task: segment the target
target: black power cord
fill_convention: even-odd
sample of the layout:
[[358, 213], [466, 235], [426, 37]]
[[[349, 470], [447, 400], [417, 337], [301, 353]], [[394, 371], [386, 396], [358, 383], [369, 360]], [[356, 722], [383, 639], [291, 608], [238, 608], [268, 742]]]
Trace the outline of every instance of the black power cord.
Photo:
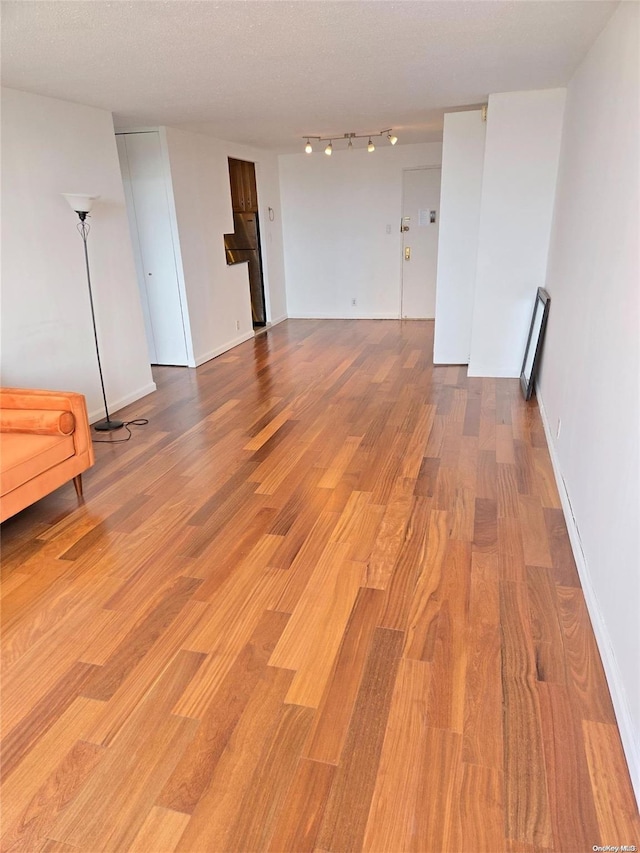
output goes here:
[[126, 430], [128, 434], [126, 438], [118, 439], [97, 439], [92, 437], [93, 443], [106, 443], [110, 444], [127, 442], [131, 439], [132, 433], [129, 427], [132, 426], [143, 426], [149, 423], [148, 419], [141, 418], [128, 421], [123, 423], [123, 426]]

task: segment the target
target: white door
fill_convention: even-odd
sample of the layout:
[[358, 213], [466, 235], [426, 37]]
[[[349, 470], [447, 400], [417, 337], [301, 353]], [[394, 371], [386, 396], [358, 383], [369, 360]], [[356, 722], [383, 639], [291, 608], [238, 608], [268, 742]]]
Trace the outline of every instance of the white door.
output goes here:
[[159, 137], [158, 131], [122, 134], [117, 137], [131, 232], [146, 330], [150, 363], [170, 365], [184, 365], [188, 363], [182, 304], [178, 281]]
[[406, 318], [435, 318], [435, 308], [438, 236], [441, 172], [440, 168], [419, 168], [403, 170], [402, 253], [402, 274], [401, 317]]

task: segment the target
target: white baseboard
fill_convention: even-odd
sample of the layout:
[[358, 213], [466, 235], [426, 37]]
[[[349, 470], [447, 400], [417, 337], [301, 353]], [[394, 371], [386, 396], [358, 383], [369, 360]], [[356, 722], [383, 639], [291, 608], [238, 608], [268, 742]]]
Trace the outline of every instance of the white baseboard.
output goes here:
[[497, 369], [494, 367], [484, 367], [481, 365], [473, 364], [475, 365], [469, 364], [468, 373], [468, 377], [497, 378], [519, 378], [520, 373], [514, 373], [513, 369], [503, 368]]
[[216, 357], [241, 344], [255, 337], [255, 332], [251, 330], [234, 339], [231, 340], [209, 352], [202, 354], [196, 357], [195, 362], [196, 367]]
[[272, 319], [268, 325], [272, 327], [288, 319], [290, 317], [286, 314], [283, 315], [277, 318]]
[[316, 319], [347, 320], [370, 319], [396, 320], [400, 319], [397, 313], [384, 313], [356, 314], [345, 315], [343, 314], [318, 313], [309, 312], [298, 314], [289, 314], [289, 319]]
[[[116, 400], [109, 400], [109, 413], [112, 415], [126, 406], [156, 391], [156, 384], [152, 382]], [[88, 413], [88, 417], [90, 424], [96, 422], [105, 418], [104, 408], [100, 408]]]
[[627, 694], [615, 654], [608, 629], [592, 584], [586, 558], [583, 551], [579, 532], [573, 513], [567, 489], [555, 448], [553, 437], [539, 389], [536, 387], [536, 395], [569, 536], [580, 579], [585, 600], [600, 653], [607, 681], [637, 803], [640, 805], [640, 749], [627, 698]]

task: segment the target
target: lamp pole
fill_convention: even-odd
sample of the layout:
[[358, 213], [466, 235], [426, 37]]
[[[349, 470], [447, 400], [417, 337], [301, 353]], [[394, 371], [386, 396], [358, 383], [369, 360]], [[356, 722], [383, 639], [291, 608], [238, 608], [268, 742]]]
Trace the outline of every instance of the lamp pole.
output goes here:
[[124, 427], [123, 421], [111, 419], [108, 408], [101, 362], [92, 290], [87, 240], [91, 225], [86, 221], [93, 202], [98, 197], [74, 194], [63, 194], [80, 219], [77, 227], [83, 241], [85, 264], [95, 345], [98, 368], [106, 418], [92, 426], [96, 431], [112, 431]]

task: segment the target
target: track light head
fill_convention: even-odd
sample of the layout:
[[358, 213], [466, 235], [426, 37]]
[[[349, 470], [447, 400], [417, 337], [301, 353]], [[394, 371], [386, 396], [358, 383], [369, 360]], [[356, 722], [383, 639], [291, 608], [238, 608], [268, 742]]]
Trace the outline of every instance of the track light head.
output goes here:
[[307, 140], [303, 150], [310, 155], [313, 151], [311, 140], [319, 142], [327, 142], [324, 152], [327, 156], [331, 156], [333, 152], [333, 138], [347, 141], [346, 149], [350, 151], [354, 150], [354, 139], [367, 139], [368, 143], [366, 147], [368, 152], [371, 153], [375, 151], [376, 147], [373, 141], [374, 137], [387, 138], [392, 146], [398, 142], [398, 137], [394, 135], [391, 128], [387, 128], [376, 132], [363, 133], [349, 132], [332, 136], [333, 137], [318, 135], [307, 135], [301, 136], [302, 140]]

